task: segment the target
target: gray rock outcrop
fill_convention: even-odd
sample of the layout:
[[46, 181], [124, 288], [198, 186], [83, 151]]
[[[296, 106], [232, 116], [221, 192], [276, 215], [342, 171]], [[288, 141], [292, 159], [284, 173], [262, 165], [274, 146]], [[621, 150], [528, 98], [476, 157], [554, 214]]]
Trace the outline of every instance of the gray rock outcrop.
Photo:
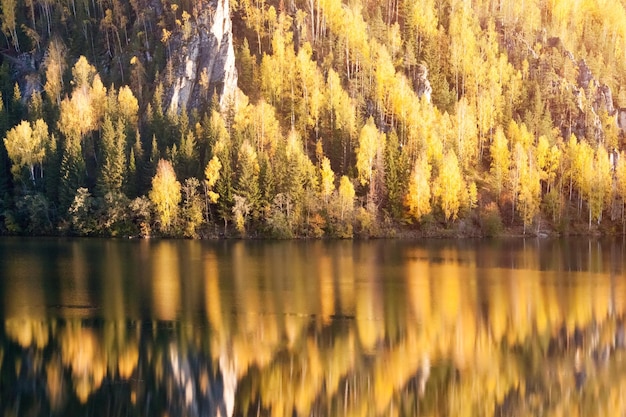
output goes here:
[[[598, 143], [606, 140], [600, 113], [605, 112], [610, 116], [616, 117], [616, 124], [621, 127], [621, 118], [626, 124], [626, 117], [622, 117], [614, 106], [611, 88], [597, 79], [594, 75], [592, 70], [584, 59], [576, 60], [573, 54], [565, 48], [560, 38], [548, 38], [547, 46], [553, 48], [567, 60], [568, 60], [577, 71], [576, 79], [572, 82], [561, 76], [557, 80], [557, 88], [551, 92], [555, 95], [564, 94], [572, 94], [571, 98], [576, 104], [577, 111], [569, 114], [569, 121], [562, 120], [561, 126], [564, 138], [573, 133], [580, 137], [593, 137]], [[548, 61], [542, 65], [551, 65]], [[548, 74], [551, 71], [543, 69]]]
[[413, 79], [413, 85], [414, 89], [419, 97], [425, 97], [426, 101], [430, 103], [431, 102], [432, 88], [430, 83], [428, 79], [428, 70], [425, 64], [419, 64], [416, 69], [415, 75]]
[[592, 100], [592, 104], [594, 112], [598, 113], [604, 109], [609, 115], [615, 114], [612, 92], [609, 86], [596, 80], [591, 70], [584, 59], [581, 59], [578, 63], [578, 75], [577, 79], [578, 87], [583, 89], [588, 94]]
[[175, 46], [171, 51], [171, 66], [174, 77], [173, 82], [168, 92], [169, 102], [167, 106], [169, 111], [177, 113], [183, 108], [197, 108], [203, 101], [207, 103], [215, 92], [218, 96], [222, 107], [234, 96], [237, 86], [237, 76], [233, 43], [232, 24], [230, 16], [229, 0], [197, 0], [188, 24], [188, 28], [182, 28], [176, 35], [177, 39], [171, 43]]
[[617, 117], [616, 115], [617, 121], [617, 127], [623, 131], [626, 131], [626, 108], [621, 108], [617, 110]]

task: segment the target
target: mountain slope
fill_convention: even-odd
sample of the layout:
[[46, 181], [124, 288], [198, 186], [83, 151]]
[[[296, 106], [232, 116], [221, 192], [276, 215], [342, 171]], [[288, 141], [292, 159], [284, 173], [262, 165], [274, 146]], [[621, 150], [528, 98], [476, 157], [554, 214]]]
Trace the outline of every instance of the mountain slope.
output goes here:
[[573, 2], [563, 1], [366, 1], [308, 0], [304, 1], [226, 0], [181, 1], [151, 0], [84, 2], [2, 0], [4, 42], [0, 81], [2, 91], [0, 181], [2, 231], [7, 233], [150, 234], [197, 236], [217, 233], [287, 237], [378, 235], [400, 230], [427, 235], [491, 235], [506, 229], [525, 233], [622, 231], [626, 185], [622, 127], [626, 125], [626, 89], [619, 84], [626, 74], [626, 11], [622, 0]]

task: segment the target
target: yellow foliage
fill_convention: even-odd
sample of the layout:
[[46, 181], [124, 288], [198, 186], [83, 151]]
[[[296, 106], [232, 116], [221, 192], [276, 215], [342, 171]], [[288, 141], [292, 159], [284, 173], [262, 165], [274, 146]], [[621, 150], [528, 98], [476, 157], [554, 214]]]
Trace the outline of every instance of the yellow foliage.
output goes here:
[[216, 203], [220, 195], [213, 191], [213, 188], [220, 177], [220, 172], [222, 165], [218, 157], [214, 156], [209, 162], [205, 170], [205, 181], [208, 191], [209, 198], [211, 203]]
[[328, 200], [334, 191], [335, 187], [334, 183], [335, 177], [334, 173], [331, 168], [329, 159], [327, 157], [323, 157], [320, 171], [321, 179], [321, 194], [327, 204]]
[[537, 167], [538, 163], [534, 161], [531, 154], [530, 158], [519, 141], [515, 146], [515, 161], [519, 184], [518, 187], [518, 192], [516, 196], [524, 225], [524, 229], [532, 223], [539, 210], [541, 195], [540, 172]]
[[623, 204], [626, 202], [626, 155], [622, 151], [618, 156], [615, 170], [616, 184], [616, 192]]
[[359, 173], [358, 177], [361, 185], [365, 185], [371, 182], [374, 159], [381, 148], [383, 141], [376, 127], [372, 118], [370, 117], [367, 122], [362, 128], [359, 137], [359, 145], [356, 151], [357, 155], [356, 167]]
[[97, 72], [94, 66], [90, 64], [86, 57], [81, 55], [72, 69], [73, 82], [75, 90], [88, 90]]
[[434, 195], [438, 202], [443, 212], [446, 221], [454, 220], [457, 218], [462, 199], [462, 193], [466, 192], [458, 160], [454, 151], [450, 151], [444, 156], [443, 165], [435, 182]]
[[343, 220], [345, 216], [349, 215], [353, 212], [354, 208], [354, 202], [355, 192], [354, 187], [352, 183], [346, 175], [341, 177], [338, 191], [339, 193], [339, 199], [341, 211], [341, 220]]
[[179, 206], [181, 199], [181, 184], [176, 179], [176, 175], [170, 162], [162, 159], [158, 163], [156, 173], [152, 180], [152, 188], [149, 194], [149, 197], [155, 207], [161, 231], [166, 232], [170, 231], [177, 218]]
[[118, 107], [120, 114], [125, 121], [131, 126], [136, 127], [138, 120], [138, 115], [139, 107], [138, 102], [131, 90], [128, 86], [124, 86], [119, 89], [118, 94]]
[[12, 172], [17, 176], [21, 167], [28, 167], [30, 172], [30, 179], [34, 182], [34, 166], [42, 163], [45, 156], [46, 148], [48, 140], [48, 126], [42, 119], [38, 119], [32, 125], [27, 121], [23, 121], [18, 125], [7, 132], [4, 142], [8, 155], [12, 162]]
[[417, 220], [419, 220], [425, 215], [431, 213], [431, 206], [430, 202], [431, 198], [430, 182], [431, 176], [431, 167], [426, 157], [423, 155], [417, 159], [413, 168], [409, 182], [408, 190], [405, 199], [405, 204], [408, 210], [409, 214]]

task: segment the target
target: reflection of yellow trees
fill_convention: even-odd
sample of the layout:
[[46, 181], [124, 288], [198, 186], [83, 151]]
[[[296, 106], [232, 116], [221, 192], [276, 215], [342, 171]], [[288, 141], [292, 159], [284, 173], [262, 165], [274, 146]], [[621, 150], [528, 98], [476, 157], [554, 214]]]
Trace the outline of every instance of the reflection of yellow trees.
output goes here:
[[63, 363], [67, 368], [71, 369], [72, 375], [72, 380], [77, 397], [82, 403], [86, 402], [90, 394], [100, 387], [106, 374], [106, 357], [102, 349], [100, 342], [92, 330], [81, 327], [80, 324], [68, 326], [60, 336], [62, 349], [61, 355]]
[[5, 330], [8, 336], [23, 347], [27, 347], [34, 346], [39, 349], [43, 349], [47, 344], [49, 340], [49, 328], [47, 323], [42, 321], [37, 321], [29, 319], [22, 319], [15, 318], [5, 321]]
[[407, 301], [414, 316], [414, 320], [419, 324], [423, 324], [426, 319], [430, 317], [432, 306], [430, 287], [429, 265], [427, 261], [420, 259], [411, 259], [406, 262], [405, 266], [407, 279]]
[[[60, 356], [62, 365], [71, 371], [72, 382], [76, 396], [81, 403], [85, 403], [91, 394], [99, 389], [107, 375], [118, 376], [123, 379], [129, 379], [137, 366], [139, 359], [138, 341], [126, 332], [126, 323], [108, 324], [103, 333], [97, 330], [86, 327], [80, 322], [71, 322], [62, 328], [57, 336], [58, 343], [61, 348]], [[48, 391], [52, 398], [59, 398], [62, 390], [62, 371], [58, 362], [52, 361], [47, 365], [48, 383]]]
[[323, 323], [325, 325], [330, 324], [331, 316], [335, 314], [335, 293], [333, 285], [332, 260], [328, 254], [320, 254], [317, 259], [317, 264], [318, 274], [317, 279], [319, 283], [320, 303], [320, 310]]
[[[604, 273], [601, 257], [593, 253], [586, 259], [592, 272], [563, 271], [556, 260], [551, 269], [541, 270], [540, 251], [531, 245], [507, 253], [510, 270], [492, 259], [499, 251], [480, 253], [449, 247], [435, 250], [399, 245], [388, 251], [381, 245], [346, 242], [313, 242], [304, 247], [295, 243], [243, 244], [226, 245], [231, 256], [223, 257], [222, 246], [180, 249], [175, 242], [157, 242], [151, 249], [152, 280], [147, 284], [152, 296], [153, 314], [160, 319], [176, 321], [180, 355], [191, 345], [197, 350], [209, 348], [211, 360], [223, 371], [227, 363], [239, 386], [251, 386], [245, 402], [269, 415], [411, 415], [406, 404], [420, 402], [420, 415], [494, 415], [494, 407], [516, 407], [515, 416], [538, 415], [536, 404], [544, 404], [550, 415], [606, 415], [626, 408], [626, 352], [611, 351], [610, 366], [599, 365], [596, 357], [603, 347], [614, 346], [616, 334], [622, 324], [614, 318], [625, 314], [626, 283], [621, 275]], [[51, 397], [62, 398], [59, 375], [70, 372], [76, 395], [83, 402], [100, 387], [106, 374], [130, 379], [142, 359], [157, 367], [169, 357], [167, 349], [140, 347], [138, 335], [119, 322], [106, 323], [101, 334], [74, 322], [54, 331], [42, 321], [13, 319], [5, 322], [6, 335], [21, 346], [42, 349], [55, 337], [62, 348], [59, 361], [47, 364], [48, 391]], [[577, 389], [574, 376], [576, 352], [570, 339], [555, 353], [548, 354], [548, 344], [560, 336], [563, 326], [570, 338], [576, 328], [589, 336], [578, 353], [578, 367], [585, 370], [590, 388]], [[193, 323], [198, 302], [201, 297], [209, 326], [206, 333]], [[393, 255], [402, 260], [391, 268], [379, 262], [380, 257]], [[108, 316], [119, 317], [120, 308], [114, 295]], [[191, 254], [196, 266], [183, 265], [183, 253]], [[167, 380], [164, 369], [154, 369], [159, 381]], [[103, 290], [119, 292], [120, 283], [114, 283]], [[207, 385], [209, 376], [199, 376], [198, 386]]]
[[[355, 278], [349, 290], [339, 285], [337, 306], [355, 305], [354, 327], [360, 343], [353, 346], [354, 352], [348, 352], [349, 361], [319, 362], [339, 341], [337, 334], [328, 348], [308, 335], [305, 340], [289, 338], [293, 351], [289, 361], [282, 360], [276, 351], [262, 374], [268, 380], [260, 387], [263, 406], [277, 415], [288, 414], [295, 408], [298, 415], [306, 415], [325, 387], [335, 387], [326, 396], [341, 404], [346, 415], [385, 415], [402, 401], [397, 395], [431, 360], [435, 363], [452, 360], [453, 366], [460, 371], [459, 381], [451, 384], [451, 390], [440, 405], [455, 415], [483, 415], [493, 413], [494, 405], [503, 403], [512, 390], [523, 390], [526, 368], [507, 347], [522, 346], [537, 340], [543, 340], [544, 355], [548, 336], [554, 337], [564, 323], [570, 333], [577, 326], [581, 328], [595, 321], [601, 324], [611, 312], [611, 285], [607, 275], [570, 272], [539, 271], [535, 251], [522, 251], [513, 262], [530, 269], [502, 269], [480, 268], [454, 251], [442, 251], [435, 256], [444, 260], [432, 263], [428, 252], [416, 250], [405, 264], [406, 278], [404, 287], [386, 289], [384, 278], [377, 276], [375, 266], [366, 262], [358, 269], [347, 259], [338, 256], [336, 262], [346, 267], [334, 277], [330, 276], [329, 260], [322, 257], [318, 267], [325, 282], [318, 285], [331, 291], [333, 281], [346, 285], [352, 270]], [[609, 343], [616, 331], [608, 324], [600, 336], [601, 343]], [[283, 322], [275, 328], [284, 329], [294, 317], [279, 315], [271, 318]], [[371, 365], [358, 364], [358, 357], [375, 353]], [[318, 317], [327, 317], [329, 300], [322, 300]], [[389, 295], [384, 291], [404, 293], [408, 309], [396, 300], [397, 294]], [[403, 322], [399, 336], [388, 325], [396, 319]], [[569, 372], [573, 382], [573, 366], [565, 361], [559, 373]], [[360, 374], [355, 385], [342, 378], [352, 373]], [[363, 259], [373, 259], [373, 253], [363, 253]], [[325, 368], [324, 374], [314, 371], [320, 366]], [[334, 378], [333, 383], [329, 382], [330, 375], [344, 375]], [[345, 401], [342, 396], [344, 390], [350, 393]], [[359, 401], [350, 401], [351, 395], [357, 395]], [[305, 394], [298, 387], [305, 387], [310, 391]], [[328, 296], [321, 290], [319, 296]]]
[[153, 263], [152, 267], [153, 277], [152, 287], [154, 312], [156, 317], [161, 320], [177, 320], [180, 307], [180, 287], [181, 283], [179, 273], [180, 262], [176, 250], [177, 247], [172, 242], [164, 241], [158, 243], [154, 249], [152, 257]]
[[[9, 319], [4, 323], [7, 336], [26, 350], [35, 348], [35, 361], [30, 365], [32, 369], [28, 372], [37, 372], [38, 367], [45, 372], [46, 393], [52, 410], [61, 410], [67, 399], [68, 389], [73, 390], [76, 397], [81, 403], [86, 403], [90, 395], [101, 387], [106, 376], [118, 377], [124, 380], [131, 378], [139, 362], [139, 350], [137, 334], [128, 333], [126, 322], [108, 324], [104, 330], [86, 327], [81, 321], [74, 321], [60, 327], [55, 323], [36, 321], [28, 319]], [[59, 350], [53, 350], [53, 354], [48, 360], [42, 353], [53, 343], [59, 346]], [[64, 379], [67, 372], [71, 378], [71, 386], [67, 387]], [[0, 353], [0, 364], [3, 357]]]
[[376, 268], [376, 264], [373, 258], [373, 254], [368, 251], [362, 254], [362, 261], [357, 264], [357, 268], [355, 272], [355, 317], [359, 338], [363, 348], [367, 351], [373, 350], [378, 341], [383, 340], [385, 328], [383, 307], [380, 295], [381, 288], [379, 287], [382, 283], [378, 280]]
[[216, 336], [211, 338], [213, 351], [221, 351], [220, 347], [225, 341], [220, 338], [228, 338], [227, 327], [228, 326], [222, 313], [224, 307], [222, 307], [222, 299], [230, 296], [226, 291], [220, 292], [219, 281], [219, 274], [217, 261], [217, 257], [214, 250], [208, 250], [204, 256], [205, 293], [206, 310], [208, 322], [215, 331]]
[[[624, 285], [606, 275], [560, 271], [540, 271], [537, 248], [530, 247], [511, 253], [511, 263], [521, 269], [481, 268], [473, 257], [454, 249], [444, 249], [434, 253], [419, 248], [405, 252], [405, 280], [400, 282], [378, 269], [375, 251], [338, 243], [331, 254], [325, 252], [322, 243], [308, 250], [315, 262], [307, 262], [308, 273], [291, 262], [299, 255], [290, 249], [270, 250], [262, 256], [268, 263], [258, 264], [258, 257], [242, 244], [233, 249], [234, 289], [218, 279], [221, 270], [217, 256], [205, 258], [207, 309], [212, 326], [222, 346], [237, 361], [239, 378], [245, 378], [252, 366], [259, 372], [258, 397], [262, 409], [271, 410], [272, 415], [309, 415], [321, 403], [343, 415], [394, 415], [405, 400], [399, 393], [419, 374], [418, 391], [424, 391], [430, 367], [448, 363], [459, 372], [458, 378], [437, 389], [447, 390], [433, 407], [433, 416], [444, 410], [453, 415], [488, 415], [515, 392], [522, 390], [529, 373], [561, 375], [556, 380], [568, 380], [574, 394], [573, 359], [559, 359], [558, 370], [544, 370], [548, 337], [555, 337], [564, 323], [569, 333], [594, 321], [601, 325], [610, 314], [624, 297]], [[531, 368], [510, 351], [512, 346], [523, 346], [540, 343], [531, 360]], [[600, 344], [611, 343], [616, 326], [607, 323], [599, 336]], [[346, 329], [333, 331], [328, 328], [344, 325]], [[332, 331], [331, 339], [319, 334]], [[305, 331], [312, 326], [317, 330], [314, 334]], [[236, 311], [235, 317], [229, 318], [228, 311]], [[273, 267], [280, 262], [280, 271]]]
[[129, 379], [132, 375], [137, 365], [139, 357], [139, 353], [138, 348], [136, 344], [131, 344], [128, 348], [123, 350], [120, 354], [118, 360], [118, 372], [119, 376], [123, 379]]
[[46, 365], [46, 388], [52, 410], [59, 410], [61, 407], [65, 398], [65, 390], [63, 382], [63, 374], [64, 370], [58, 358], [55, 358]]

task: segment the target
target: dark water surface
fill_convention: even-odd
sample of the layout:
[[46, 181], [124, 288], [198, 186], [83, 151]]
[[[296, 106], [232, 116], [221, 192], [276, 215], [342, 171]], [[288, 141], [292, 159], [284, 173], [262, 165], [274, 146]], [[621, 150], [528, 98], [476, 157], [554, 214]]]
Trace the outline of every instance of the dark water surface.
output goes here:
[[234, 242], [37, 239], [3, 238], [0, 242], [0, 413], [4, 416], [76, 415], [87, 416], [602, 416], [626, 414], [626, 306], [625, 247], [622, 240], [525, 240], [503, 241]]

